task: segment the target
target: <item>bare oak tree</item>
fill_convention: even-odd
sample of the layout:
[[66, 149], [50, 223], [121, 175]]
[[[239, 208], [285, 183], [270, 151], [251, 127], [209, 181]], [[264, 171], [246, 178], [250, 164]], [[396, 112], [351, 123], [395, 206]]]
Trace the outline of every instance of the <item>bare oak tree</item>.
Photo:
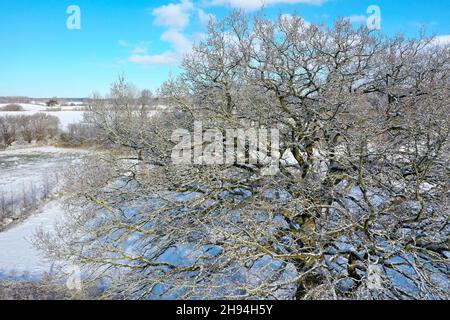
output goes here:
[[[162, 85], [160, 94], [168, 103], [168, 109], [151, 116], [136, 91], [123, 78], [114, 84], [109, 99], [98, 99], [91, 111], [91, 120], [118, 149], [81, 166], [69, 176], [68, 222], [56, 236], [40, 234], [41, 244], [51, 256], [82, 265], [88, 284], [106, 280], [105, 297], [142, 299], [155, 298], [362, 299], [448, 299], [449, 278], [448, 249], [449, 231], [449, 138], [450, 47], [436, 45], [432, 38], [406, 39], [402, 36], [390, 38], [364, 28], [354, 29], [348, 20], [338, 20], [332, 28], [307, 23], [300, 17], [267, 19], [262, 12], [252, 19], [241, 12], [234, 12], [224, 20], [211, 22], [206, 36], [182, 62], [184, 73]], [[177, 127], [192, 131], [194, 120], [203, 121], [203, 127], [223, 131], [235, 128], [276, 128], [281, 130], [279, 172], [274, 175], [263, 175], [263, 164], [219, 163], [212, 165], [174, 165], [170, 158], [174, 144], [172, 133]]]

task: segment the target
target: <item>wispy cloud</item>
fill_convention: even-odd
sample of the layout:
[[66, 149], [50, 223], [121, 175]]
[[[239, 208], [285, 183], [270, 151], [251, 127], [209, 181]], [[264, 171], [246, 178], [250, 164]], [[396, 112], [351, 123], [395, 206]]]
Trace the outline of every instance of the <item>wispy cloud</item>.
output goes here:
[[367, 21], [367, 16], [363, 15], [352, 15], [344, 18], [348, 20], [352, 23], [363, 23]]
[[119, 40], [118, 42], [120, 46], [127, 47], [131, 46], [130, 45], [128, 42], [129, 41], [123, 40]]
[[149, 43], [147, 42], [141, 42], [141, 43], [134, 47], [132, 51], [134, 55], [135, 54], [146, 54], [148, 51], [148, 47]]
[[194, 35], [190, 36], [185, 35], [183, 30], [190, 24], [192, 15], [197, 12], [197, 18], [203, 26], [208, 23], [210, 19], [216, 18], [197, 7], [189, 0], [181, 0], [178, 2], [160, 6], [151, 11], [154, 18], [153, 24], [167, 28], [161, 33], [160, 40], [168, 44], [171, 48], [162, 53], [149, 53], [148, 45], [144, 43], [134, 47], [128, 60], [133, 63], [148, 65], [156, 64], [171, 65], [179, 63], [183, 56], [191, 51], [192, 47], [192, 38], [196, 38]]
[[192, 42], [184, 35], [182, 33], [175, 30], [168, 30], [161, 35], [161, 40], [171, 44], [175, 51], [181, 56], [187, 53], [191, 50], [192, 46]]
[[129, 57], [128, 60], [129, 61], [137, 64], [152, 65], [156, 64], [161, 65], [171, 65], [177, 63], [178, 59], [178, 57], [172, 52], [169, 51], [161, 54], [150, 55], [146, 54], [144, 55], [134, 54]]
[[[200, 7], [190, 0], [179, 0], [179, 2], [170, 3], [153, 9], [151, 12], [154, 17], [153, 24], [167, 28], [162, 33], [160, 37], [161, 41], [169, 44], [169, 49], [161, 53], [153, 53], [148, 49], [148, 44], [144, 43], [132, 46], [125, 41], [120, 41], [121, 45], [132, 47], [128, 61], [133, 63], [147, 65], [157, 64], [170, 65], [179, 63], [183, 56], [191, 51], [193, 40], [197, 39], [202, 37], [202, 32], [189, 35], [186, 35], [184, 30], [188, 27], [192, 19], [197, 18], [200, 24], [204, 27], [212, 20], [217, 19], [214, 15], [206, 12]], [[328, 0], [227, 0], [204, 0], [203, 5], [210, 5], [214, 6], [227, 5], [238, 8], [250, 10], [257, 9], [263, 5], [284, 4], [301, 4], [319, 5]], [[291, 15], [286, 15], [285, 18], [289, 19]]]
[[210, 21], [212, 21], [216, 20], [216, 19], [215, 15], [208, 13], [201, 9], [199, 9], [198, 12], [198, 17], [200, 22], [203, 26], [207, 26]]
[[182, 33], [180, 31], [173, 29], [169, 29], [162, 33], [160, 39], [170, 45], [171, 49], [159, 54], [149, 54], [148, 42], [143, 42], [138, 45], [132, 46], [131, 54], [128, 60], [133, 63], [147, 65], [157, 64], [162, 65], [170, 65], [177, 64], [183, 56], [191, 51], [192, 45], [192, 41]]

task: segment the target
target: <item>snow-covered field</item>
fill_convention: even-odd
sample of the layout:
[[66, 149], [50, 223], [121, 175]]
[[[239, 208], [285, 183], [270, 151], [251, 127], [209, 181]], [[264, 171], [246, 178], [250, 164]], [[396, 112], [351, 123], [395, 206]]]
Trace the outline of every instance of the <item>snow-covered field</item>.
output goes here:
[[[0, 233], [0, 278], [23, 278], [36, 277], [50, 271], [52, 263], [47, 261], [43, 257], [32, 244], [33, 237], [39, 227], [46, 229], [52, 228], [54, 222], [62, 217], [63, 213], [59, 200], [54, 200], [45, 204], [35, 213], [26, 220]], [[0, 192], [4, 193], [7, 197], [11, 194], [16, 195], [31, 185], [40, 186], [49, 175], [57, 173], [63, 174], [64, 168], [82, 158], [88, 151], [73, 149], [66, 149], [50, 147], [29, 147], [20, 149], [12, 149], [0, 152]]]
[[[62, 129], [67, 129], [68, 125], [78, 123], [83, 121], [84, 111], [77, 111], [76, 109], [80, 107], [66, 106], [62, 106], [60, 111], [45, 111], [49, 108], [41, 105], [27, 104], [20, 104], [25, 111], [0, 111], [0, 116], [9, 116], [32, 115], [40, 112], [57, 117], [60, 121], [60, 125]], [[0, 108], [7, 105], [8, 104], [0, 104]]]
[[0, 151], [0, 192], [11, 193], [21, 192], [24, 187], [28, 187], [32, 184], [36, 186], [42, 185], [45, 179], [50, 177], [53, 178], [67, 165], [80, 158], [80, 154], [87, 152], [76, 149], [64, 149], [52, 147], [27, 147], [29, 148], [12, 149], [4, 151]]
[[64, 212], [58, 200], [55, 200], [46, 204], [40, 211], [21, 224], [0, 234], [0, 279], [31, 279], [40, 277], [45, 273], [51, 273], [52, 266], [52, 262], [45, 259], [42, 254], [33, 246], [33, 240], [37, 230], [41, 228], [47, 231], [51, 231], [56, 222], [62, 219]]

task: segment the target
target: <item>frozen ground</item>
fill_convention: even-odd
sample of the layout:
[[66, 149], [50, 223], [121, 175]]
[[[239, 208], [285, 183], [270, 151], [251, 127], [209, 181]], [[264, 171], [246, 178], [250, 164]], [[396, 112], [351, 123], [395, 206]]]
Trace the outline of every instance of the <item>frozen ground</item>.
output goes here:
[[[33, 237], [39, 227], [49, 230], [64, 214], [58, 199], [45, 204], [34, 214], [24, 221], [0, 233], [0, 278], [31, 278], [40, 276], [45, 272], [50, 272], [52, 262], [46, 261], [32, 244]], [[73, 149], [66, 149], [50, 147], [28, 147], [28, 148], [0, 151], [0, 192], [5, 193], [7, 197], [11, 194], [16, 195], [31, 185], [38, 187], [44, 183], [45, 178], [56, 173], [63, 175], [64, 168], [82, 158], [88, 151]]]
[[46, 272], [51, 274], [52, 265], [52, 261], [47, 261], [37, 249], [33, 245], [33, 239], [38, 228], [42, 227], [44, 230], [51, 231], [56, 222], [62, 218], [64, 212], [57, 199], [47, 204], [37, 213], [21, 224], [0, 234], [0, 279], [4, 278], [9, 279], [31, 279], [36, 278], [42, 275]]
[[0, 192], [3, 192], [7, 197], [12, 193], [17, 194], [25, 189], [29, 189], [32, 185], [37, 188], [43, 185], [45, 179], [55, 179], [62, 170], [73, 161], [77, 161], [81, 156], [79, 155], [87, 152], [75, 149], [66, 149], [51, 147], [30, 147], [32, 148], [12, 149], [4, 151], [0, 151]]
[[[24, 110], [25, 111], [29, 112], [30, 111], [34, 112], [41, 111], [45, 111], [47, 107], [42, 105], [34, 104], [15, 103], [13, 103], [20, 105]], [[8, 103], [3, 103], [5, 104], [0, 104], [0, 108], [1, 108], [10, 104]]]

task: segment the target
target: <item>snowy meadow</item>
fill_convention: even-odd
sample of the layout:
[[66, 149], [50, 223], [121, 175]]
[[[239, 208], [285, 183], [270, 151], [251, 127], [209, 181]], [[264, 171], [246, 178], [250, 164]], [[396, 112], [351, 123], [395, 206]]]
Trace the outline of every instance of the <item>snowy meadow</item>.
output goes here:
[[[65, 171], [69, 166], [80, 161], [89, 152], [83, 149], [63, 148], [51, 146], [51, 142], [39, 142], [26, 143], [18, 141], [0, 152], [0, 281], [5, 279], [26, 280], [39, 280], [46, 274], [51, 274], [51, 269], [54, 262], [46, 260], [34, 245], [36, 233], [39, 228], [50, 230], [57, 221], [62, 218], [62, 204], [59, 199], [63, 192], [62, 187]], [[83, 111], [70, 111], [46, 112], [46, 107], [40, 105], [20, 104], [25, 111], [13, 112], [0, 112], [0, 116], [17, 117], [42, 113], [55, 114], [60, 121], [60, 129], [65, 130], [69, 125], [81, 122], [83, 118]]]

